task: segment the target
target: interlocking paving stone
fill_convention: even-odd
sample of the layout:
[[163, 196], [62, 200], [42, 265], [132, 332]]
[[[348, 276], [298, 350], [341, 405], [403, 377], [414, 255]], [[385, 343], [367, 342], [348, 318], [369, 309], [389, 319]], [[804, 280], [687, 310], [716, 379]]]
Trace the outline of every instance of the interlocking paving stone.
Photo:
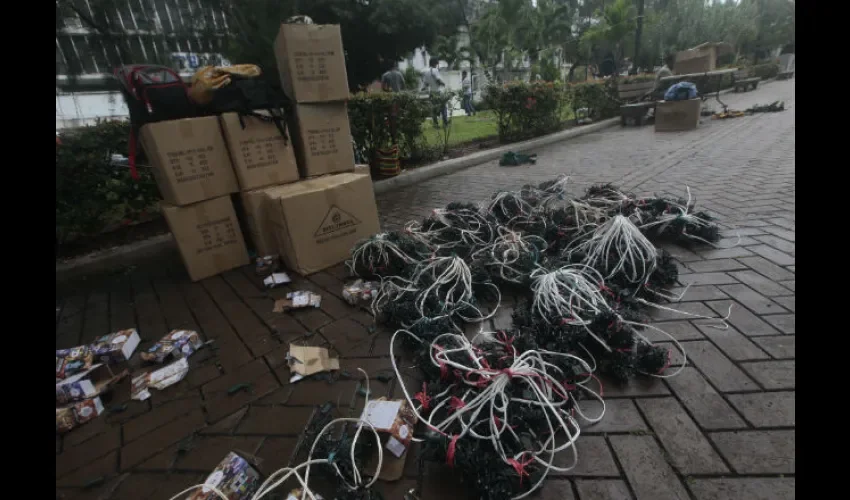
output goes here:
[[716, 328], [711, 325], [696, 325], [705, 335], [710, 340], [733, 361], [769, 359], [769, 355], [761, 349], [749, 339], [731, 326], [725, 329]]
[[653, 437], [649, 436], [636, 436], [618, 435], [610, 437], [611, 444], [623, 468], [627, 478], [638, 500], [664, 500], [668, 499], [685, 500], [689, 498], [687, 493]]
[[[729, 313], [728, 323], [735, 327], [738, 331], [749, 337], [765, 335], [777, 335], [779, 332], [759, 317], [738, 303], [733, 301], [710, 301], [705, 303], [720, 316], [725, 316]], [[713, 324], [708, 320], [694, 320], [706, 325]]]
[[728, 396], [729, 401], [756, 427], [795, 427], [795, 392], [766, 392], [764, 393], [732, 394]]
[[619, 500], [631, 497], [627, 484], [621, 480], [584, 480], [580, 479], [575, 481], [580, 500]]
[[[575, 464], [575, 468], [568, 472], [551, 471], [552, 475], [580, 476], [619, 476], [619, 472], [604, 437], [600, 436], [582, 436], [576, 442], [576, 449], [578, 460]], [[555, 465], [559, 467], [570, 467], [574, 462], [574, 456], [572, 451], [568, 450], [556, 456]]]
[[745, 285], [725, 285], [720, 288], [738, 302], [757, 314], [764, 314], [781, 313], [786, 312], [780, 306], [768, 298], [763, 296]]
[[728, 469], [709, 442], [683, 408], [674, 398], [647, 398], [638, 400], [637, 403], [653, 430], [672, 460], [672, 465], [678, 469], [682, 474], [718, 474], [727, 473]]
[[721, 452], [738, 474], [793, 474], [795, 470], [795, 430], [771, 430], [769, 431], [739, 431], [710, 433], [709, 436]]
[[665, 379], [667, 383], [694, 417], [701, 427], [708, 429], [731, 429], [747, 426], [742, 419], [722, 397], [694, 367], [686, 366], [677, 376]]
[[761, 384], [767, 389], [793, 389], [795, 386], [795, 361], [791, 360], [785, 361], [770, 361], [742, 363], [742, 367], [748, 372]]
[[[647, 426], [638, 412], [633, 401], [626, 399], [618, 399], [605, 402], [605, 412], [602, 420], [594, 424], [587, 424], [583, 429], [584, 432], [593, 433], [626, 432], [646, 430]], [[588, 401], [580, 403], [580, 407], [587, 416], [593, 418], [600, 414], [601, 404], [597, 401]]]
[[795, 334], [795, 314], [779, 314], [777, 315], [767, 315], [763, 318], [785, 334]]
[[726, 258], [724, 259], [718, 259], [689, 262], [686, 266], [694, 272], [699, 273], [730, 271], [746, 269], [746, 266], [735, 259]]
[[[769, 279], [754, 271], [750, 270], [729, 273], [736, 279], [749, 286], [757, 292], [770, 297], [790, 294], [788, 287]], [[712, 297], [705, 300], [710, 300], [724, 297]], [[791, 285], [790, 292], [793, 292], [793, 279]], [[787, 280], [781, 283], [789, 283]]]
[[747, 248], [751, 251], [758, 254], [772, 262], [780, 266], [784, 266], [795, 265], [795, 258], [792, 256], [769, 245], [755, 245]]
[[759, 500], [793, 500], [795, 496], [795, 478], [786, 478], [776, 477], [774, 478], [734, 478], [696, 479], [690, 482], [690, 488], [697, 500], [721, 500], [736, 499]]
[[794, 278], [794, 274], [768, 260], [763, 257], [754, 256], [750, 257], [740, 258], [739, 261], [759, 273], [772, 280], [786, 280]]
[[779, 359], [795, 358], [795, 338], [794, 334], [789, 336], [765, 337], [759, 337], [752, 339], [773, 357]]
[[687, 354], [692, 363], [705, 375], [708, 380], [722, 392], [759, 389], [757, 385], [739, 368], [734, 364], [715, 346], [707, 341], [694, 341], [683, 343]]

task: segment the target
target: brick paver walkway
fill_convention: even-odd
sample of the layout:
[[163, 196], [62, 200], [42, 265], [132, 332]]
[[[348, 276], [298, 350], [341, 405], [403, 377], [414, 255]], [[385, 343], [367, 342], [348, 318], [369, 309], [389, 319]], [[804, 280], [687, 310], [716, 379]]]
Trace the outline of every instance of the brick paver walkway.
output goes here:
[[[481, 200], [496, 190], [549, 179], [562, 172], [573, 174], [577, 193], [590, 183], [611, 181], [642, 194], [655, 192], [681, 195], [687, 183], [700, 204], [722, 218], [730, 245], [740, 235], [738, 247], [694, 251], [672, 248], [681, 263], [681, 282], [692, 284], [679, 309], [704, 314], [724, 311], [733, 303], [729, 330], [721, 331], [665, 312], [655, 318], [686, 347], [690, 365], [678, 377], [623, 387], [606, 384], [607, 413], [603, 423], [587, 428], [578, 442], [579, 466], [570, 474], [554, 477], [543, 490], [545, 499], [722, 499], [777, 500], [795, 498], [795, 81], [768, 83], [755, 92], [722, 97], [737, 110], [783, 98], [788, 111], [703, 124], [697, 131], [656, 135], [651, 128], [612, 129], [541, 149], [536, 167], [501, 168], [492, 162], [381, 196], [379, 206], [385, 227], [390, 229], [453, 200]], [[174, 327], [196, 329], [217, 342], [193, 356], [188, 378], [144, 402], [129, 401], [127, 380], [106, 405], [114, 411], [56, 440], [56, 489], [67, 498], [165, 499], [185, 486], [201, 481], [230, 449], [260, 456], [265, 474], [287, 464], [303, 428], [316, 405], [332, 400], [343, 414], [358, 411], [364, 399], [353, 396], [357, 381], [304, 381], [290, 386], [284, 358], [289, 342], [297, 340], [335, 348], [348, 372], [362, 366], [373, 378], [389, 366], [386, 331], [370, 332], [371, 318], [338, 298], [345, 273], [341, 266], [266, 294], [249, 267], [193, 284], [188, 281], [177, 259], [92, 282], [63, 286], [57, 293], [57, 348], [76, 345], [113, 330], [136, 326], [147, 345]], [[403, 491], [419, 486], [423, 500], [465, 497], [442, 465], [419, 465], [411, 456], [402, 481], [383, 486], [386, 500], [399, 500]], [[293, 289], [311, 289], [324, 294], [323, 308], [290, 315], [272, 314], [272, 301]], [[372, 395], [401, 396], [396, 382], [372, 381]], [[230, 387], [249, 382], [250, 390], [227, 394]], [[500, 326], [509, 319], [508, 308], [494, 320]]]

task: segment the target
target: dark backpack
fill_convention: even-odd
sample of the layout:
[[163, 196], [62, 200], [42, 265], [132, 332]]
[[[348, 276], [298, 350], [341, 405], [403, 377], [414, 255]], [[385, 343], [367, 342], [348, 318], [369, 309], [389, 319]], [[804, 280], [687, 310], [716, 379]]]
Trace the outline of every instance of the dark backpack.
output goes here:
[[[288, 140], [286, 129], [286, 110], [289, 102], [282, 90], [271, 86], [265, 79], [256, 77], [246, 77], [234, 74], [229, 84], [215, 90], [211, 102], [202, 108], [200, 112], [206, 115], [218, 115], [230, 112], [236, 112], [239, 116], [240, 124], [245, 127], [243, 118], [248, 115], [276, 125], [285, 141]], [[267, 110], [269, 115], [258, 114], [256, 110]]]
[[128, 65], [115, 68], [114, 75], [119, 82], [121, 91], [129, 111], [131, 126], [131, 131], [128, 146], [128, 156], [131, 176], [138, 181], [138, 173], [135, 165], [137, 136], [140, 128], [148, 123], [191, 117], [197, 115], [196, 109], [188, 95], [188, 87], [174, 70], [168, 67], [151, 65]]

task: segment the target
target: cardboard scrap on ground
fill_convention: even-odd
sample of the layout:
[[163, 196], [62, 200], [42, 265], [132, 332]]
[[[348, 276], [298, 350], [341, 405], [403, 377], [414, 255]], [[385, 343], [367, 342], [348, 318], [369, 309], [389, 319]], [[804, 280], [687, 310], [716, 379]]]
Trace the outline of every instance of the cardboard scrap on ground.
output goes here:
[[292, 309], [310, 307], [319, 308], [321, 304], [322, 296], [308, 291], [297, 291], [293, 292], [287, 293], [286, 298], [275, 301], [273, 312], [280, 313]]
[[136, 400], [143, 401], [150, 397], [149, 388], [160, 390], [164, 389], [182, 380], [188, 372], [189, 367], [187, 358], [183, 357], [177, 361], [162, 368], [133, 377], [131, 384], [131, 398]]
[[91, 346], [92, 351], [96, 359], [106, 363], [119, 363], [129, 360], [141, 340], [136, 329], [128, 329], [109, 334], [101, 337], [94, 342]]
[[301, 346], [290, 344], [288, 356], [288, 363], [290, 371], [294, 373], [289, 382], [295, 382], [313, 374], [340, 369], [339, 359], [335, 358], [330, 358], [327, 348], [308, 346]]
[[272, 273], [272, 274], [264, 279], [264, 285], [268, 288], [272, 288], [282, 284], [286, 284], [291, 282], [291, 278], [286, 273], [280, 272]]

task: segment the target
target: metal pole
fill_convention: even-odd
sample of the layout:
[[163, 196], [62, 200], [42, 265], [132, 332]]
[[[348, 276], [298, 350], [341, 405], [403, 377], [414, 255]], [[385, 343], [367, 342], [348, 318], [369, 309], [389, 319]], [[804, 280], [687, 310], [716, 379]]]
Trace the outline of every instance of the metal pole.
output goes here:
[[640, 49], [640, 44], [643, 26], [644, 4], [644, 0], [637, 0], [637, 24], [635, 38], [635, 49], [632, 68], [629, 73], [633, 75], [637, 73]]

